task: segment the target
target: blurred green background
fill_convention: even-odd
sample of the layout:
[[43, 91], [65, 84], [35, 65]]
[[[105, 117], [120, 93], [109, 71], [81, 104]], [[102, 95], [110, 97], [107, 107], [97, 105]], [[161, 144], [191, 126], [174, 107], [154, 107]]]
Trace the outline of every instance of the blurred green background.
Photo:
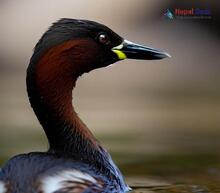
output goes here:
[[[126, 60], [107, 68], [96, 70], [80, 78], [74, 91], [74, 105], [80, 116], [92, 131], [110, 152], [127, 176], [153, 176], [177, 182], [194, 183], [217, 188], [220, 183], [220, 166], [219, 162], [220, 134], [220, 77], [219, 52], [220, 48], [219, 23], [219, 15], [220, 3], [216, 1], [210, 1], [138, 0], [113, 0], [109, 1], [95, 0], [74, 1], [68, 0], [41, 0], [37, 1], [29, 0], [12, 1], [0, 0], [0, 20], [1, 24], [0, 37], [0, 152], [0, 164], [4, 163], [8, 158], [16, 154], [33, 151], [45, 151], [48, 146], [43, 132], [29, 104], [26, 93], [25, 78], [26, 69], [36, 43], [42, 34], [54, 21], [64, 17], [94, 20], [107, 25], [123, 37], [128, 40], [164, 50], [171, 54], [172, 58], [159, 61], [144, 61]], [[164, 15], [167, 8], [177, 8], [188, 8], [197, 7], [211, 10], [213, 16], [209, 19], [178, 19], [168, 20]]]

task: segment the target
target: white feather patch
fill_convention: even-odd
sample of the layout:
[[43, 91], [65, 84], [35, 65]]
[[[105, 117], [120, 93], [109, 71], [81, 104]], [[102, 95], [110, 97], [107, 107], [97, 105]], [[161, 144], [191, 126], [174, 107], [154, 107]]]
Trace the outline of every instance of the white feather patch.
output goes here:
[[0, 193], [6, 193], [6, 187], [4, 182], [0, 181]]
[[55, 175], [44, 177], [41, 181], [42, 184], [41, 189], [42, 189], [44, 193], [52, 193], [59, 190], [60, 189], [65, 188], [65, 182], [72, 182], [72, 183], [77, 185], [77, 182], [81, 183], [90, 181], [90, 183], [95, 184], [98, 186], [100, 186], [101, 185], [97, 183], [97, 180], [88, 174], [86, 173], [84, 173], [78, 170], [67, 170], [55, 174]]

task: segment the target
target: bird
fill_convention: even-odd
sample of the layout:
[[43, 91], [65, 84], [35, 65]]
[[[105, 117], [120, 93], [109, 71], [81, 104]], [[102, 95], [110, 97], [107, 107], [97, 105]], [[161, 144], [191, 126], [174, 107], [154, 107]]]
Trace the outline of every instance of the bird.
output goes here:
[[166, 58], [171, 56], [163, 51], [131, 42], [123, 38], [108, 27], [94, 21], [80, 19], [62, 18], [53, 23], [42, 36], [35, 47], [27, 69], [26, 82], [29, 102], [47, 137], [49, 146], [47, 152], [33, 152], [16, 155], [7, 161], [0, 170], [0, 193], [124, 193], [132, 189], [127, 185], [121, 172], [112, 159], [108, 152], [94, 136], [75, 111], [72, 102], [72, 92], [76, 84], [77, 79], [82, 75], [96, 69], [105, 67], [127, 58], [130, 59], [153, 60]]

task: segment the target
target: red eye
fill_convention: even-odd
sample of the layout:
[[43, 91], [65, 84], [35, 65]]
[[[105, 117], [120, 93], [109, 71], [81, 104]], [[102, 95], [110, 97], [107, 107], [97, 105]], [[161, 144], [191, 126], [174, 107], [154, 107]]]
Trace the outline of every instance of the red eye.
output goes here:
[[109, 37], [105, 34], [100, 34], [98, 38], [100, 43], [107, 45], [111, 44], [110, 43], [110, 41]]

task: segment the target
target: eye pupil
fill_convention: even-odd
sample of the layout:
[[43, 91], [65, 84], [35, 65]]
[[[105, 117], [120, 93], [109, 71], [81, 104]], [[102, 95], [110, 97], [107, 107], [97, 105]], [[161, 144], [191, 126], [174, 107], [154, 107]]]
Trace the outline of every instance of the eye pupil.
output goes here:
[[105, 34], [101, 34], [100, 33], [99, 38], [100, 43], [105, 44], [106, 44], [106, 45], [110, 43], [109, 37]]

